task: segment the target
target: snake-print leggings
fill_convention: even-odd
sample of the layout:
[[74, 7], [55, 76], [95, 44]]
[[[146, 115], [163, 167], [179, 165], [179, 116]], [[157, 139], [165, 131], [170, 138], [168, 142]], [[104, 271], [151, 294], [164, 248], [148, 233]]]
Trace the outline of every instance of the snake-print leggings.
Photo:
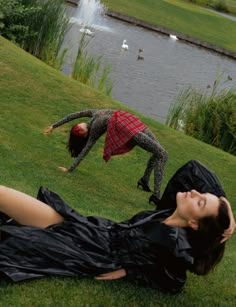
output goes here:
[[148, 161], [147, 164], [143, 177], [142, 177], [144, 181], [148, 184], [152, 170], [154, 170], [154, 193], [157, 198], [160, 198], [160, 188], [162, 179], [164, 174], [164, 170], [165, 164], [168, 159], [168, 155], [167, 151], [163, 148], [157, 140], [155, 136], [149, 128], [148, 128], [143, 131], [144, 132], [139, 133], [132, 138], [131, 142], [136, 145], [149, 152], [153, 154], [152, 155]]

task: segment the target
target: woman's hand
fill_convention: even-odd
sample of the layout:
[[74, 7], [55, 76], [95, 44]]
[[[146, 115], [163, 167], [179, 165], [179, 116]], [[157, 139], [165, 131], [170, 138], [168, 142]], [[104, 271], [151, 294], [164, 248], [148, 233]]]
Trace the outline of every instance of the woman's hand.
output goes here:
[[124, 269], [120, 269], [112, 272], [102, 274], [94, 278], [97, 280], [111, 280], [118, 279], [122, 278], [126, 276], [126, 270]]
[[223, 201], [224, 200], [228, 207], [229, 212], [230, 222], [229, 228], [224, 231], [223, 236], [223, 240], [222, 238], [221, 243], [225, 242], [227, 240], [231, 237], [233, 233], [236, 228], [236, 225], [234, 217], [232, 210], [232, 209], [229, 202], [228, 202], [226, 198], [222, 197]]
[[68, 169], [62, 166], [60, 166], [57, 168], [63, 172], [68, 172]]
[[53, 131], [54, 129], [51, 125], [48, 129], [44, 130], [44, 134], [51, 134]]

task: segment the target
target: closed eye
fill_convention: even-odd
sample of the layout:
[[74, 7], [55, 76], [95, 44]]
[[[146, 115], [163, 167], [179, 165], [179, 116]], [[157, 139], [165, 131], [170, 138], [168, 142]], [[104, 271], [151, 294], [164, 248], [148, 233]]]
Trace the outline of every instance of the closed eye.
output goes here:
[[204, 208], [206, 204], [206, 199], [205, 198], [200, 200], [199, 199], [198, 205], [202, 208]]

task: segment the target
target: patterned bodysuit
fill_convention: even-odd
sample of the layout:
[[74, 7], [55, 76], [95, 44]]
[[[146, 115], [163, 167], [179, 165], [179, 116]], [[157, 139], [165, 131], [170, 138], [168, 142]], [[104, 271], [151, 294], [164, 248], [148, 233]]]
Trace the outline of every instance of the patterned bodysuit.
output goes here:
[[[148, 184], [152, 170], [154, 170], [154, 194], [159, 200], [160, 196], [160, 192], [161, 182], [163, 177], [165, 164], [168, 158], [168, 155], [166, 151], [160, 144], [157, 140], [155, 136], [148, 127], [147, 129], [133, 136], [129, 143], [132, 146], [136, 146], [136, 145], [149, 152], [153, 154], [148, 161], [142, 180]], [[86, 117], [92, 118], [87, 124], [89, 133], [88, 139], [86, 145], [78, 156], [68, 170], [70, 172], [74, 170], [84, 158], [95, 144], [98, 139], [107, 131], [107, 125], [113, 114], [116, 110], [103, 109], [99, 110], [95, 109], [90, 109], [70, 114], [53, 124], [52, 127], [56, 128], [66, 123], [75, 119]]]

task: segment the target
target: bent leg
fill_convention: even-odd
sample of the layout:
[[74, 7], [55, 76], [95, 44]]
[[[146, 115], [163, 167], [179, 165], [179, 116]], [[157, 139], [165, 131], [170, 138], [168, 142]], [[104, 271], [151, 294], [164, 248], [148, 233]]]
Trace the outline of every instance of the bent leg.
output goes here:
[[160, 144], [156, 139], [149, 129], [146, 129], [145, 131], [138, 134], [134, 137], [134, 140], [136, 144], [137, 145], [143, 149], [153, 154], [150, 159], [149, 159], [144, 173], [143, 180], [147, 183], [149, 182], [150, 176], [153, 169], [154, 169], [154, 193], [159, 199], [160, 195], [160, 190], [162, 179], [164, 175], [164, 170], [165, 164], [168, 158], [168, 155], [166, 151]]
[[64, 218], [52, 208], [46, 204], [38, 200], [37, 199], [26, 194], [10, 188], [4, 186], [0, 186], [0, 212], [2, 212], [13, 219], [20, 224], [25, 225], [44, 228], [52, 224], [55, 224], [63, 221]]

